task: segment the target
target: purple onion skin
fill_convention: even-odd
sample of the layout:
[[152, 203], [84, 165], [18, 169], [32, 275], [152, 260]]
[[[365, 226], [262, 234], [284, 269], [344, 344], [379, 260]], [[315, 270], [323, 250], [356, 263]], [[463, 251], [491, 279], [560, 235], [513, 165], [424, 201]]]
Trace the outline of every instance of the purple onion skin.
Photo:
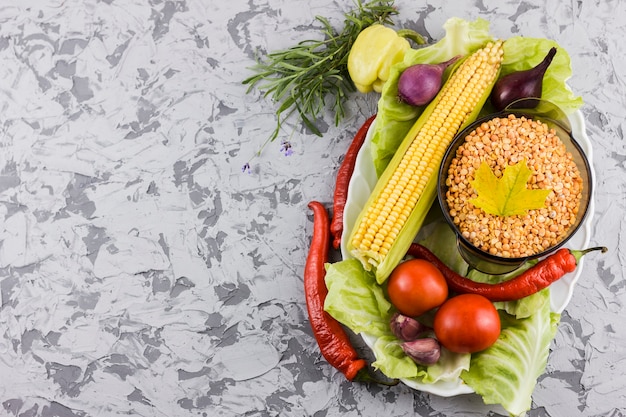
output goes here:
[[427, 337], [408, 342], [404, 342], [401, 346], [403, 350], [412, 360], [421, 365], [428, 366], [437, 363], [441, 354], [441, 347], [439, 342], [435, 338]]
[[403, 71], [398, 80], [398, 98], [402, 101], [413, 106], [422, 106], [427, 104], [435, 97], [442, 87], [442, 80], [443, 74], [446, 68], [458, 60], [461, 56], [456, 56], [449, 60], [438, 64], [417, 64], [407, 68]]
[[504, 109], [514, 101], [525, 98], [541, 98], [543, 80], [545, 73], [552, 61], [557, 51], [556, 47], [552, 47], [542, 61], [536, 66], [527, 70], [519, 71], [508, 74], [497, 81], [492, 90], [491, 97], [491, 102], [496, 110], [500, 111]]
[[424, 332], [431, 329], [413, 318], [395, 312], [390, 321], [390, 326], [392, 331], [397, 338], [404, 341], [412, 341], [417, 339]]

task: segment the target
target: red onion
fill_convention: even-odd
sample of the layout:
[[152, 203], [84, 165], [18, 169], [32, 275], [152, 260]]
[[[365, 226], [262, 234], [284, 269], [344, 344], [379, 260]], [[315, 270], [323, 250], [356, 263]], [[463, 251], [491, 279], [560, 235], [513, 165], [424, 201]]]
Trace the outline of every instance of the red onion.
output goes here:
[[401, 101], [414, 106], [421, 106], [427, 104], [435, 97], [442, 87], [442, 82], [443, 74], [446, 68], [458, 60], [461, 56], [456, 56], [449, 60], [438, 64], [417, 64], [409, 67], [403, 71], [398, 80], [398, 96]]
[[553, 46], [542, 61], [536, 66], [527, 70], [519, 71], [508, 74], [498, 80], [494, 86], [491, 95], [491, 102], [497, 110], [502, 110], [515, 101], [524, 98], [541, 98], [542, 92], [542, 83], [546, 71], [558, 50]]

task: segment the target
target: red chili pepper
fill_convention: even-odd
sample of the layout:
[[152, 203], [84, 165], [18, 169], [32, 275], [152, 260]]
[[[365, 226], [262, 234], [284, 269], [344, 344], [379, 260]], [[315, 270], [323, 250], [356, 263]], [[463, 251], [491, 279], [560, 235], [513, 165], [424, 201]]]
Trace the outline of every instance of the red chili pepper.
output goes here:
[[574, 271], [580, 258], [589, 251], [600, 250], [606, 253], [607, 247], [596, 247], [580, 251], [573, 251], [563, 248], [545, 258], [533, 266], [515, 277], [497, 284], [481, 283], [472, 280], [457, 273], [448, 267], [427, 248], [413, 242], [407, 253], [411, 256], [427, 260], [435, 265], [443, 274], [448, 284], [450, 290], [459, 293], [469, 293], [482, 295], [492, 301], [508, 301], [520, 299], [533, 294], [547, 287], [567, 273]]
[[338, 249], [340, 245], [343, 228], [343, 217], [344, 209], [347, 197], [349, 183], [353, 173], [357, 156], [364, 142], [370, 126], [377, 115], [373, 115], [365, 121], [354, 137], [350, 145], [338, 170], [334, 194], [333, 213], [330, 229], [333, 236], [333, 248]]
[[329, 231], [329, 219], [327, 211], [321, 203], [314, 201], [307, 206], [313, 210], [314, 218], [314, 226], [312, 240], [305, 266], [304, 277], [305, 294], [309, 319], [316, 339], [322, 354], [329, 363], [343, 373], [347, 379], [352, 381], [367, 364], [365, 360], [359, 358], [342, 326], [328, 313], [324, 309], [324, 302], [328, 292], [325, 282], [325, 264], [328, 260], [328, 254], [330, 238]]

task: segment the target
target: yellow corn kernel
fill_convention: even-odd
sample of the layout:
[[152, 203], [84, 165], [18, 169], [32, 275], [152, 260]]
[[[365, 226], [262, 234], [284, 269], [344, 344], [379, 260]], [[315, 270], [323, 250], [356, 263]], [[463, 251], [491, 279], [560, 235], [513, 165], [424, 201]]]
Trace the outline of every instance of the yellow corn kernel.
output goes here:
[[[393, 170], [392, 174], [383, 173], [380, 180], [385, 182], [377, 185], [373, 195], [359, 217], [349, 244], [353, 255], [361, 261], [366, 269], [377, 268], [392, 248], [401, 233], [413, 210], [418, 206], [426, 188], [429, 187], [427, 211], [434, 200], [430, 184], [436, 176], [446, 149], [455, 135], [471, 116], [476, 114], [475, 109], [482, 104], [486, 90], [491, 88], [499, 70], [502, 59], [502, 43], [497, 41], [472, 54], [462, 63], [445, 84], [431, 105], [433, 111], [424, 119], [417, 120], [421, 125], [400, 159], [395, 163], [391, 162], [387, 170]], [[377, 279], [381, 280], [377, 272]]]

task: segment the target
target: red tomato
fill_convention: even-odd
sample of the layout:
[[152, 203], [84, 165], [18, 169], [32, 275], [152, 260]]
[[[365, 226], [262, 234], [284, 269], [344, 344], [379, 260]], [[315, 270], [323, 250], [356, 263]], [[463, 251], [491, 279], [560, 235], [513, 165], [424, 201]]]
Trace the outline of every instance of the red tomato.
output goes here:
[[400, 263], [392, 272], [388, 280], [387, 290], [391, 303], [404, 315], [413, 317], [418, 316], [442, 304], [446, 299], [448, 295], [448, 289], [446, 281], [439, 269], [429, 262], [421, 259], [413, 259]]
[[434, 331], [437, 338], [444, 347], [451, 351], [459, 353], [473, 353], [486, 349], [496, 342], [500, 334], [501, 328], [500, 319], [497, 311], [492, 302], [480, 295], [474, 294], [463, 294], [451, 298], [441, 305], [434, 318]]

